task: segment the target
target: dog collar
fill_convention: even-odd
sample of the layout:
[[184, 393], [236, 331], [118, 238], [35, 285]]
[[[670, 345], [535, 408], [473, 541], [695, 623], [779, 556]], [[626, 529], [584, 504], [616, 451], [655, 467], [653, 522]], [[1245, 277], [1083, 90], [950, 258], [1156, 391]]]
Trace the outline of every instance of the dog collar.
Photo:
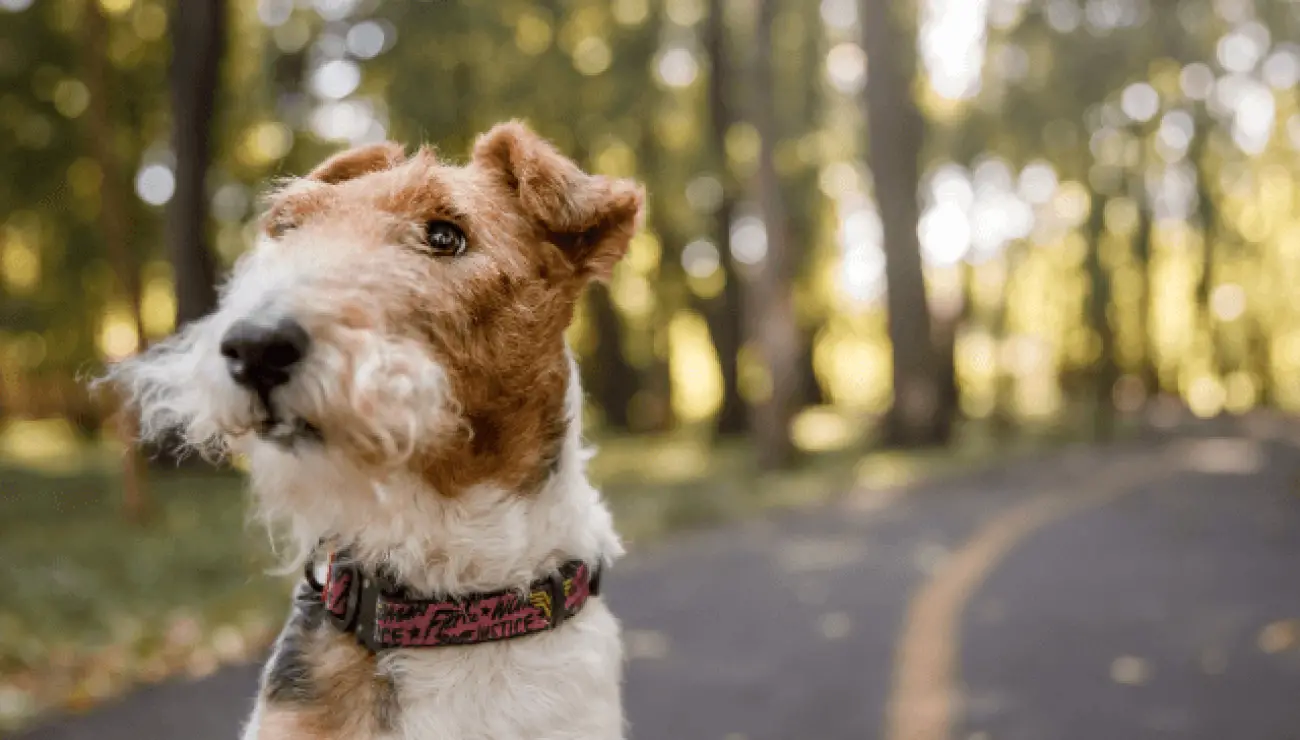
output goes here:
[[342, 632], [353, 634], [371, 653], [390, 649], [468, 645], [505, 640], [555, 629], [582, 609], [591, 597], [599, 595], [600, 569], [578, 559], [564, 563], [553, 575], [533, 582], [526, 590], [509, 589], [442, 599], [417, 598], [383, 575], [368, 574], [345, 551], [330, 551], [325, 583], [316, 581], [310, 561], [304, 574], [308, 585], [320, 594], [329, 621]]

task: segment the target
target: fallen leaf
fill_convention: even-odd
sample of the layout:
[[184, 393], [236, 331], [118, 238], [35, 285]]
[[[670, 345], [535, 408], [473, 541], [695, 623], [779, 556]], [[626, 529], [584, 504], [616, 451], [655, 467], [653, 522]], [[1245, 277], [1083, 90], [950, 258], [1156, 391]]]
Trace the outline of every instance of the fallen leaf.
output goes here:
[[1300, 639], [1300, 620], [1281, 620], [1266, 625], [1259, 633], [1257, 643], [1260, 649], [1265, 653], [1272, 654], [1280, 653], [1295, 647]]
[[1201, 670], [1208, 675], [1219, 675], [1226, 671], [1228, 663], [1228, 657], [1225, 650], [1218, 648], [1207, 648], [1200, 653], [1199, 660]]
[[828, 640], [838, 640], [848, 636], [852, 627], [851, 617], [846, 613], [837, 611], [824, 614], [819, 621], [819, 629], [824, 638]]
[[627, 654], [630, 658], [649, 659], [661, 659], [667, 655], [669, 647], [669, 641], [666, 635], [661, 632], [649, 630], [631, 630], [626, 633]]
[[1121, 656], [1114, 660], [1111, 667], [1111, 677], [1113, 681], [1120, 684], [1133, 686], [1145, 684], [1149, 681], [1152, 672], [1148, 662], [1143, 659], [1133, 656]]

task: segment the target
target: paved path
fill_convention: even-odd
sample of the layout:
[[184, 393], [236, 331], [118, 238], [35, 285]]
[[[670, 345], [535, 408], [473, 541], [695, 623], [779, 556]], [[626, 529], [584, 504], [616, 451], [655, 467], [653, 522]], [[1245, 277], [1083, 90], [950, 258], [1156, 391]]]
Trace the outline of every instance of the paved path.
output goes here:
[[[1300, 451], [1288, 441], [1221, 425], [1191, 434], [1102, 450], [1080, 449], [896, 495], [859, 493], [822, 507], [689, 535], [635, 553], [608, 579], [608, 597], [626, 625], [630, 660], [626, 697], [634, 740], [1057, 740], [1140, 740], [1169, 737], [1202, 740], [1298, 740], [1300, 724]], [[250, 701], [256, 668], [229, 669], [205, 681], [149, 688], [118, 704], [38, 730], [24, 740], [232, 740]]]

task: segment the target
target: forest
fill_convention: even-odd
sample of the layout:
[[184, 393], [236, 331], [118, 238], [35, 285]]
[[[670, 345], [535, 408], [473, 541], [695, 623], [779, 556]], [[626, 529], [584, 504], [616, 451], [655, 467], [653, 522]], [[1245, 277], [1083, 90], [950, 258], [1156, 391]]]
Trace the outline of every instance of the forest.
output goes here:
[[[112, 398], [89, 393], [85, 380], [213, 309], [224, 274], [249, 244], [267, 187], [346, 147], [389, 138], [463, 161], [475, 136], [501, 120], [522, 118], [591, 172], [638, 178], [650, 193], [646, 224], [608, 284], [588, 292], [569, 337], [583, 367], [590, 436], [635, 451], [639, 440], [682, 440], [692, 456], [735, 455], [737, 470], [804, 471], [828, 454], [861, 459], [875, 450], [945, 451], [977, 437], [996, 447], [1035, 433], [1107, 439], [1129, 421], [1172, 405], [1204, 418], [1300, 403], [1300, 228], [1300, 2], [1290, 0], [68, 0], [0, 0], [0, 474], [29, 544], [49, 535], [35, 523], [50, 515], [26, 469], [81, 476], [94, 458], [105, 499], [87, 510], [87, 528], [109, 519], [143, 522], [170, 508], [174, 458], [121, 453], [134, 432]], [[0, 649], [0, 666], [26, 672], [45, 658]], [[627, 460], [623, 476], [653, 480], [651, 458]], [[38, 556], [11, 538], [13, 562]], [[15, 716], [53, 698], [23, 699]]]
[[[875, 444], [942, 445], [961, 421], [995, 419], [1011, 427], [1091, 410], [1100, 425], [1160, 394], [1177, 394], [1199, 415], [1300, 403], [1294, 372], [1300, 353], [1290, 279], [1298, 265], [1295, 174], [1300, 135], [1294, 88], [1300, 68], [1297, 3], [1246, 1], [1005, 0], [898, 2], [719, 0], [494, 2], [467, 0], [196, 0], [171, 7], [154, 0], [5, 0], [0, 64], [4, 222], [0, 408], [7, 420], [67, 418], [83, 436], [99, 433], [112, 409], [87, 396], [79, 375], [94, 364], [124, 356], [212, 309], [221, 274], [246, 246], [260, 194], [272, 177], [299, 172], [338, 147], [386, 138], [435, 145], [446, 157], [464, 157], [473, 136], [503, 118], [524, 118], [594, 172], [639, 177], [651, 193], [648, 226], [607, 288], [591, 292], [571, 336], [586, 364], [594, 424], [610, 432], [647, 433], [693, 424], [752, 437], [766, 465], [787, 466], [813, 438], [840, 437], [839, 427], [873, 427]], [[823, 406], [844, 422], [797, 423], [803, 412]]]

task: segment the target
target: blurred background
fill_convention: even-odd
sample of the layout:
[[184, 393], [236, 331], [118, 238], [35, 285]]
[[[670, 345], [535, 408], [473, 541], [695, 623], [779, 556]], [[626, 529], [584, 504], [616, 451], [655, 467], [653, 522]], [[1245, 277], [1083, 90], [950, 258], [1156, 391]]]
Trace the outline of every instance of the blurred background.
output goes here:
[[771, 505], [820, 504], [847, 491], [886, 491], [943, 473], [951, 477], [1063, 443], [1133, 438], [1144, 429], [1189, 427], [1197, 419], [1280, 419], [1300, 406], [1300, 67], [1300, 2], [1286, 0], [244, 0], [0, 0], [0, 729], [24, 726], [41, 714], [84, 710], [137, 684], [208, 673], [260, 656], [283, 616], [285, 581], [268, 576], [264, 535], [246, 527], [238, 472], [123, 451], [131, 424], [114, 416], [114, 399], [89, 395], [84, 379], [213, 309], [219, 279], [248, 244], [267, 180], [304, 170], [340, 147], [391, 138], [463, 159], [474, 136], [504, 118], [522, 117], [591, 171], [642, 179], [651, 194], [647, 225], [609, 285], [591, 290], [570, 333], [586, 379], [590, 435], [603, 449], [593, 471], [634, 543], [688, 526], [726, 522]]

